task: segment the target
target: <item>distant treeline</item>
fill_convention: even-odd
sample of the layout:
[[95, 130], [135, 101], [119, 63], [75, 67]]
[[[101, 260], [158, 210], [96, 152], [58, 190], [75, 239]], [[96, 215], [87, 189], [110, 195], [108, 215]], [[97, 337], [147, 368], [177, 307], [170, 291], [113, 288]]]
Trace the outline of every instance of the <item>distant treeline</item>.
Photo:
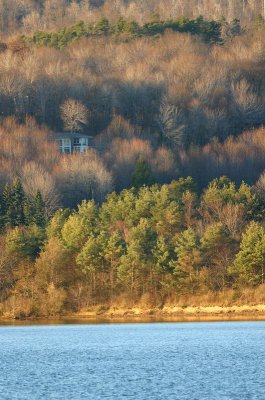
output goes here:
[[3, 35], [16, 34], [19, 32], [30, 32], [38, 30], [58, 30], [65, 26], [73, 25], [82, 20], [87, 24], [91, 24], [102, 16], [112, 21], [116, 20], [120, 17], [124, 17], [130, 20], [134, 20], [139, 21], [143, 24], [151, 19], [154, 13], [158, 13], [163, 21], [171, 20], [178, 16], [182, 18], [186, 17], [194, 19], [201, 15], [209, 19], [217, 20], [223, 17], [230, 21], [237, 17], [245, 24], [254, 20], [255, 16], [263, 13], [263, 0], [234, 0], [229, 2], [225, 0], [147, 0], [67, 0], [2, 0], [0, 3], [0, 31]]
[[226, 25], [230, 27], [231, 36], [240, 34], [242, 31], [239, 20], [233, 20], [230, 25], [225, 21], [209, 21], [201, 17], [195, 19], [183, 18], [178, 18], [171, 20], [161, 21], [159, 16], [155, 16], [152, 20], [141, 25], [133, 20], [128, 20], [122, 17], [118, 19], [114, 24], [104, 17], [94, 24], [86, 24], [82, 21], [70, 27], [61, 29], [57, 32], [51, 32], [37, 31], [31, 36], [21, 36], [28, 43], [32, 43], [41, 46], [47, 46], [61, 49], [71, 44], [77, 40], [83, 37], [111, 36], [117, 39], [126, 41], [134, 38], [146, 36], [155, 36], [163, 34], [167, 30], [171, 30], [177, 32], [189, 33], [193, 35], [199, 35], [207, 43], [222, 43], [222, 27]]
[[[43, 225], [35, 222], [25, 225], [21, 218], [21, 209], [17, 208], [16, 218], [6, 223], [0, 238], [0, 300], [2, 312], [18, 317], [47, 315], [76, 310], [96, 304], [112, 305], [116, 303], [133, 304], [143, 299], [151, 305], [162, 306], [168, 299], [183, 295], [190, 296], [224, 292], [233, 288], [234, 296], [246, 288], [254, 288], [265, 283], [265, 231], [264, 226], [265, 210], [264, 193], [243, 183], [238, 187], [225, 176], [212, 181], [202, 194], [197, 193], [195, 182], [190, 178], [182, 178], [167, 185], [144, 186], [123, 191], [119, 194], [113, 193], [99, 206], [93, 201], [83, 201], [76, 210], [60, 209]], [[17, 193], [21, 193], [19, 182], [15, 181], [11, 200], [17, 204]]]

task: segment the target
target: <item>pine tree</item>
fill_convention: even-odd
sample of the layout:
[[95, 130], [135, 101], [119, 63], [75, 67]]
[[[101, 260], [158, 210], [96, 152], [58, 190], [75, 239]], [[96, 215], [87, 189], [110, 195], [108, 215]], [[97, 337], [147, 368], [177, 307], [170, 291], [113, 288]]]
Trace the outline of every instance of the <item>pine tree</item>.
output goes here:
[[147, 219], [142, 218], [137, 226], [133, 227], [130, 232], [127, 242], [127, 253], [121, 256], [121, 262], [118, 271], [118, 278], [122, 284], [130, 290], [131, 297], [138, 293], [141, 287], [142, 294], [151, 287], [152, 283], [151, 284], [153, 272], [152, 268], [154, 261], [154, 257], [152, 251], [156, 241], [156, 234], [152, 227]]
[[205, 259], [204, 262], [207, 265], [213, 261], [218, 256], [220, 252], [222, 252], [227, 245], [231, 244], [231, 239], [230, 239], [227, 231], [224, 226], [220, 223], [215, 223], [208, 227], [205, 232], [203, 237], [201, 239], [201, 249]]
[[35, 224], [41, 227], [43, 227], [45, 226], [47, 221], [46, 216], [45, 204], [42, 198], [41, 192], [38, 190], [36, 195], [34, 199], [33, 205], [33, 209], [34, 215], [33, 220]]
[[12, 226], [13, 225], [12, 210], [11, 206], [12, 202], [12, 188], [10, 184], [8, 182], [5, 186], [3, 193], [2, 199], [2, 203], [4, 219], [5, 224]]
[[240, 20], [238, 19], [233, 19], [233, 20], [230, 24], [230, 34], [232, 37], [235, 36], [241, 35], [243, 32], [240, 22]]
[[132, 176], [132, 185], [137, 189], [144, 185], [148, 186], [153, 184], [155, 182], [154, 181], [150, 167], [142, 157], [140, 157], [137, 162], [135, 166], [135, 169]]
[[23, 188], [21, 183], [18, 177], [16, 177], [13, 182], [12, 194], [11, 199], [12, 220], [13, 227], [14, 226], [18, 226], [23, 225], [25, 221], [24, 212], [24, 204], [25, 196]]
[[145, 269], [145, 261], [142, 257], [142, 247], [139, 239], [131, 239], [129, 244], [127, 244], [126, 254], [122, 255], [120, 259], [120, 263], [117, 270], [117, 275], [118, 279], [122, 286], [128, 290], [132, 300], [134, 296], [138, 292], [139, 288], [145, 281], [142, 276], [142, 273]]
[[79, 266], [80, 266], [83, 273], [86, 274], [90, 272], [95, 273], [101, 270], [102, 266], [104, 265], [104, 261], [102, 251], [100, 240], [99, 241], [97, 236], [91, 235], [87, 240], [86, 242], [77, 256], [76, 261]]
[[116, 232], [112, 233], [108, 239], [106, 246], [104, 248], [104, 257], [107, 262], [108, 262], [110, 271], [111, 270], [116, 269], [116, 268], [119, 263], [120, 258], [124, 253], [125, 243], [120, 233], [115, 231]]
[[94, 28], [94, 33], [97, 34], [105, 34], [105, 35], [109, 33], [110, 31], [110, 24], [108, 19], [104, 18], [101, 18], [96, 24]]
[[200, 241], [203, 265], [206, 269], [207, 277], [207, 284], [210, 290], [224, 291], [227, 282], [229, 284], [229, 278], [228, 269], [233, 261], [236, 242], [231, 237], [227, 229], [220, 223], [214, 223], [206, 228], [205, 232]]
[[258, 223], [252, 221], [249, 225], [246, 231], [243, 235], [242, 240], [240, 246], [240, 250], [236, 257], [233, 265], [230, 270], [230, 271], [238, 280], [241, 284], [246, 285], [254, 286], [258, 284], [264, 283], [265, 261], [265, 232], [262, 226]]
[[173, 250], [166, 239], [162, 236], [159, 236], [157, 240], [155, 245], [152, 251], [154, 258], [154, 265], [155, 271], [156, 273], [161, 274], [167, 272], [172, 272]]
[[198, 288], [200, 277], [199, 271], [201, 264], [201, 253], [198, 238], [196, 234], [192, 228], [188, 228], [188, 229], [181, 233], [177, 240], [175, 251], [177, 257], [177, 261], [175, 265], [174, 275], [176, 276], [178, 283], [183, 288], [187, 287], [192, 293]]
[[34, 223], [34, 205], [32, 199], [28, 198], [27, 197], [24, 201], [24, 208], [23, 206], [25, 222], [26, 225], [30, 225]]
[[125, 243], [120, 233], [115, 231], [111, 235], [108, 239], [107, 243], [104, 247], [104, 257], [108, 265], [108, 268], [110, 280], [110, 297], [112, 297], [115, 285], [117, 278], [117, 271], [118, 267], [120, 264], [120, 259], [123, 254], [124, 254], [125, 250]]
[[92, 201], [83, 201], [81, 205], [78, 206], [78, 212], [73, 213], [68, 219], [64, 225], [62, 229], [62, 238], [65, 245], [68, 249], [79, 251], [85, 243], [87, 238], [95, 233], [95, 230], [98, 212], [96, 204]]
[[22, 259], [30, 257], [30, 258], [35, 259], [38, 255], [44, 243], [45, 233], [43, 229], [34, 225], [27, 227], [23, 226], [14, 228], [9, 230], [6, 236], [6, 249], [8, 253], [17, 255], [18, 259], [22, 260]]

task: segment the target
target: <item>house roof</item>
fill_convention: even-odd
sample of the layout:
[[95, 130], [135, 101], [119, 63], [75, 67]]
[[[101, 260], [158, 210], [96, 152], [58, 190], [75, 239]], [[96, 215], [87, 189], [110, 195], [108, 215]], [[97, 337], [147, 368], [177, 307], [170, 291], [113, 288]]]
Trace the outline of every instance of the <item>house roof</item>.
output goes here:
[[83, 138], [87, 138], [92, 139], [93, 137], [83, 133], [75, 132], [58, 132], [54, 134], [55, 139], [59, 140], [62, 139], [70, 139], [79, 138], [79, 139]]

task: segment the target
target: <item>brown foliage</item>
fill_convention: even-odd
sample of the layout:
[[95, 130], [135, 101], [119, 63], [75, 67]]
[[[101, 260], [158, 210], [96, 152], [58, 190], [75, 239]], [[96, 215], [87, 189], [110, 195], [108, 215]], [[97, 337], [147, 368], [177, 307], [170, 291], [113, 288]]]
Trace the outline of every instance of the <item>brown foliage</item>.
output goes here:
[[98, 201], [102, 201], [107, 193], [109, 193], [112, 189], [112, 177], [105, 167], [102, 161], [98, 156], [95, 151], [90, 150], [83, 154], [76, 154], [69, 156], [69, 155], [60, 158], [60, 162], [56, 170], [56, 178], [62, 197], [64, 205], [70, 207], [74, 207], [77, 203], [81, 203], [85, 199], [89, 199], [93, 198]]
[[183, 17], [197, 17], [202, 14], [208, 18], [220, 19], [220, 14], [230, 20], [237, 18], [245, 21], [249, 21], [259, 14], [263, 13], [262, 4], [262, 0], [249, 0], [245, 3], [240, 0], [235, 0], [227, 5], [227, 1], [223, 0], [203, 0], [199, 1], [195, 0], [145, 0], [144, 2], [139, 0], [102, 0], [84, 1], [80, 2], [75, 0], [45, 0], [41, 1], [31, 0], [1, 0], [0, 5], [0, 31], [3, 33], [13, 32], [19, 29], [28, 32], [41, 29], [52, 29], [73, 23], [82, 19], [87, 22], [93, 22], [102, 15], [107, 16], [110, 20], [116, 19], [121, 15], [130, 19], [136, 19], [140, 22], [144, 22], [152, 16], [154, 12], [159, 13], [162, 18], [166, 19], [178, 16]]
[[262, 127], [261, 129], [246, 132], [236, 138], [230, 137], [223, 143], [214, 141], [201, 148], [197, 147], [192, 148], [186, 152], [182, 152], [181, 157], [181, 172], [185, 175], [191, 175], [198, 181], [201, 187], [205, 187], [207, 183], [215, 177], [224, 175], [228, 176], [239, 184], [243, 177], [246, 182], [254, 184], [265, 168], [265, 144], [264, 137], [265, 131]]
[[112, 171], [116, 179], [116, 187], [119, 188], [129, 187], [132, 183], [132, 177], [136, 162], [141, 157], [148, 163], [157, 181], [164, 182], [171, 179], [178, 174], [178, 172], [172, 151], [164, 147], [160, 147], [156, 150], [153, 149], [149, 141], [138, 138], [134, 138], [130, 140], [116, 138], [112, 142], [109, 149], [105, 152], [105, 157], [107, 164]]

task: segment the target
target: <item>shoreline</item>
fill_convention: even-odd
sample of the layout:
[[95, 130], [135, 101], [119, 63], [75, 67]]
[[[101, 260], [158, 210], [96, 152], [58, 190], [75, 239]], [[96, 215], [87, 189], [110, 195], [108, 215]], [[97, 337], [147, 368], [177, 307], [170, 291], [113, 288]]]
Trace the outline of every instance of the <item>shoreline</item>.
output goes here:
[[46, 317], [15, 318], [11, 315], [6, 315], [0, 316], [0, 326], [11, 325], [32, 325], [45, 324], [49, 325], [72, 324], [128, 323], [190, 322], [244, 321], [265, 321], [265, 304], [260, 304], [256, 305], [244, 305], [240, 306], [236, 305], [230, 306], [189, 306], [185, 307], [177, 306], [166, 306], [162, 309], [154, 308], [144, 308], [134, 307], [130, 308], [104, 307], [96, 307], [74, 313], [68, 313]]

